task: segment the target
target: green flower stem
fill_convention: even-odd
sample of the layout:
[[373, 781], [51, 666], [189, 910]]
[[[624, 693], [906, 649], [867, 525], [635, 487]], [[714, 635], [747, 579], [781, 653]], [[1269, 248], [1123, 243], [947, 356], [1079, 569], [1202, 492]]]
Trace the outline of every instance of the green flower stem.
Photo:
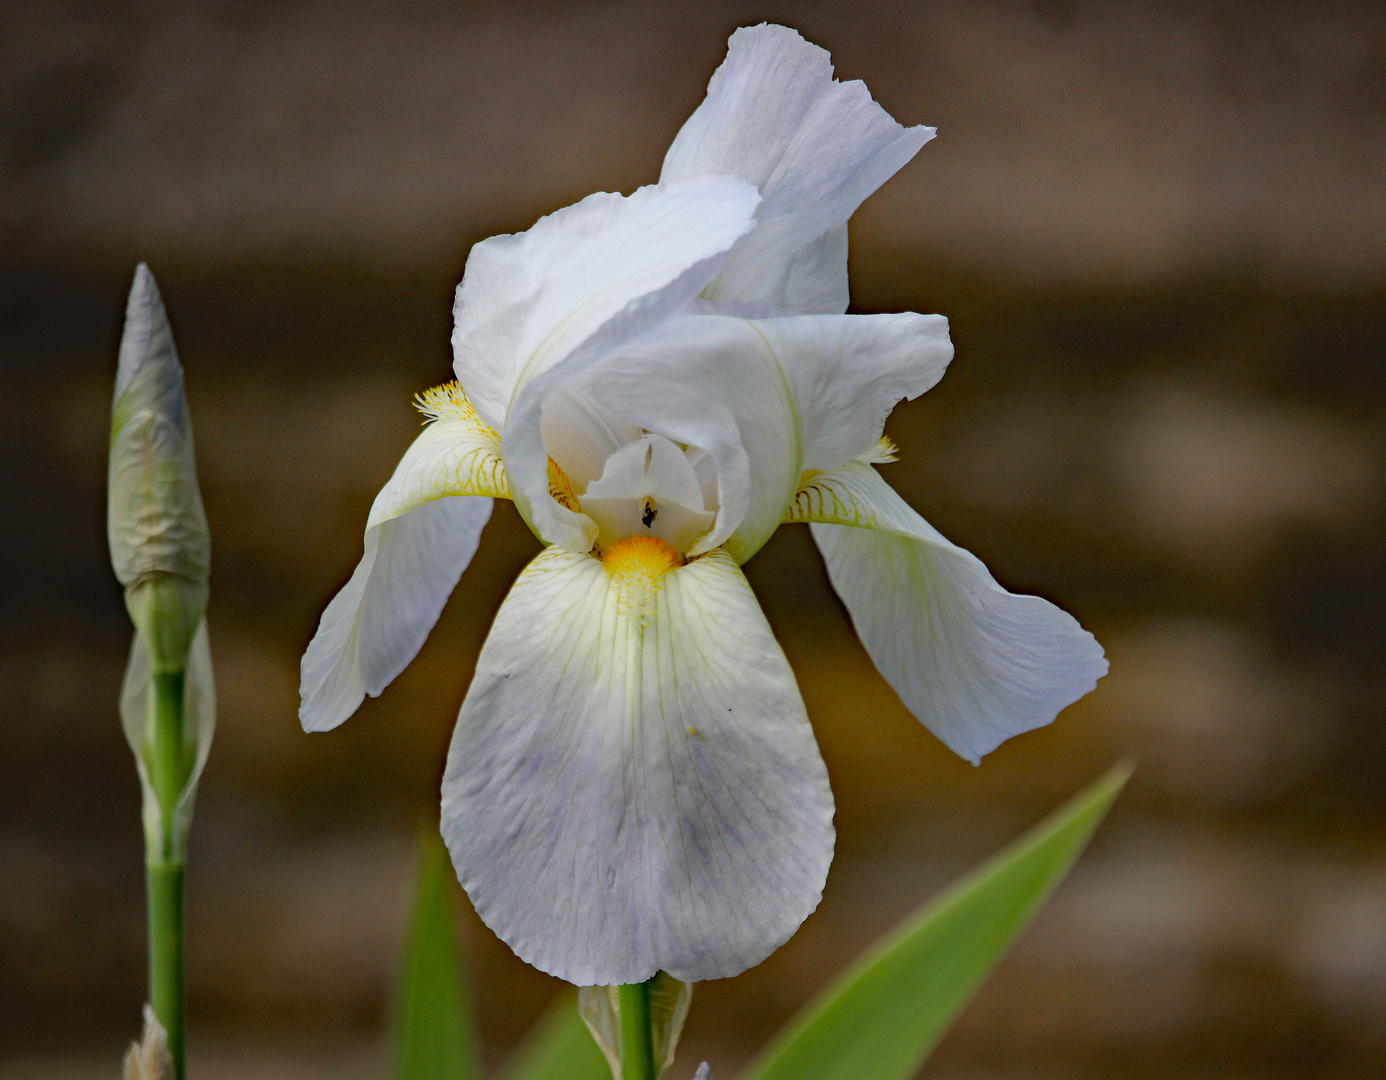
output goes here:
[[183, 1080], [185, 1071], [184, 873], [184, 864], [180, 862], [160, 863], [149, 862], [147, 866], [149, 985], [149, 995], [155, 1014], [166, 1030], [168, 1050], [172, 1061], [176, 1080]]
[[[159, 861], [166, 862], [178, 858], [175, 815], [178, 800], [187, 777], [188, 767], [183, 750], [183, 725], [185, 672], [167, 672], [156, 672], [152, 679], [152, 737], [148, 743], [150, 779], [158, 801], [162, 826], [161, 851], [157, 853]], [[150, 862], [155, 861], [156, 852], [148, 852]]]
[[619, 1008], [621, 1039], [622, 1080], [657, 1080], [658, 1074], [654, 1061], [653, 1042], [650, 1019], [650, 982], [635, 984], [624, 984], [619, 987]]
[[161, 828], [159, 837], [148, 839], [146, 857], [147, 871], [149, 996], [156, 1015], [165, 1029], [176, 1080], [184, 1080], [185, 1062], [184, 861], [177, 833], [176, 806], [189, 772], [183, 740], [184, 672], [154, 673], [151, 700], [153, 737], [149, 741], [147, 766], [159, 805]]

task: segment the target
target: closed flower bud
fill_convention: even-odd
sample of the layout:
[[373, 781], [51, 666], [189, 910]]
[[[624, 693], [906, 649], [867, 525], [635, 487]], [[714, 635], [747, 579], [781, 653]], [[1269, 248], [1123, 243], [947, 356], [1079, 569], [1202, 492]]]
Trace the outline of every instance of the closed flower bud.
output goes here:
[[140, 263], [129, 296], [114, 394], [108, 480], [108, 536], [114, 572], [126, 589], [127, 607], [149, 650], [154, 671], [181, 671], [207, 604], [211, 541], [197, 481], [191, 425], [185, 399], [183, 377], [162, 300], [150, 270]]

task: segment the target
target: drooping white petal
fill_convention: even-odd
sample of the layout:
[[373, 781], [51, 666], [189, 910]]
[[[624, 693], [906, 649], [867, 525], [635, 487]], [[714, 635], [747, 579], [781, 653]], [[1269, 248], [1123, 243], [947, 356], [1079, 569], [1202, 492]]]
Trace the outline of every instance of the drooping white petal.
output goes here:
[[548, 394], [602, 356], [686, 306], [716, 273], [732, 246], [753, 227], [759, 196], [751, 184], [730, 176], [707, 176], [640, 189], [628, 197], [601, 192], [543, 219], [526, 233], [491, 238], [473, 247], [455, 306], [456, 326], [453, 337], [456, 373], [484, 420], [501, 432], [511, 492], [522, 515], [545, 541], [585, 552], [596, 536], [592, 521], [558, 504], [549, 494], [547, 460], [541, 429], [541, 409]]
[[383, 520], [366, 529], [364, 554], [351, 578], [325, 609], [316, 633], [302, 659], [300, 720], [305, 731], [327, 731], [341, 724], [358, 708], [366, 695], [377, 696], [416, 655], [477, 548], [482, 530], [491, 513], [493, 500], [484, 496], [443, 497], [423, 503], [408, 513]]
[[416, 655], [477, 548], [494, 497], [506, 497], [508, 484], [496, 433], [482, 422], [454, 383], [424, 395], [425, 408], [433, 419], [416, 438], [373, 503], [365, 531], [364, 554], [350, 580], [329, 604], [302, 660], [300, 720], [306, 731], [326, 731], [339, 725], [353, 713], [367, 694], [377, 696]]
[[819, 901], [833, 847], [832, 794], [793, 676], [739, 568], [720, 551], [669, 572], [639, 606], [598, 560], [551, 546], [523, 571], [497, 616], [461, 711], [443, 782], [442, 829], [459, 876], [480, 916], [524, 961], [580, 986], [643, 981], [661, 969], [686, 982], [728, 976], [759, 962], [789, 937]]
[[863, 82], [835, 82], [829, 54], [784, 26], [762, 25], [737, 30], [730, 39], [727, 56], [710, 81], [707, 96], [678, 133], [665, 158], [660, 181], [722, 173], [744, 177], [757, 185], [765, 199], [755, 232], [742, 242], [704, 293], [709, 299], [762, 302], [784, 312], [842, 314], [848, 305], [845, 224], [856, 208], [935, 136], [935, 128], [900, 126], [872, 99]]
[[899, 497], [871, 466], [859, 461], [813, 478], [799, 494], [788, 520], [809, 522], [835, 588], [850, 613], [856, 631], [879, 670], [916, 717], [957, 754], [974, 762], [1013, 736], [1051, 723], [1059, 711], [1093, 689], [1108, 667], [1100, 644], [1069, 615], [1040, 597], [1011, 594], [998, 585], [978, 558], [946, 540]]
[[837, 467], [878, 442], [887, 413], [899, 399], [922, 393], [939, 380], [952, 354], [945, 318], [909, 314], [864, 316], [800, 316], [750, 321], [712, 314], [675, 318], [602, 362], [579, 380], [582, 391], [643, 427], [705, 450], [717, 462], [720, 512], [713, 531], [693, 549], [694, 554], [724, 544], [739, 563], [753, 555], [779, 525], [806, 469]]

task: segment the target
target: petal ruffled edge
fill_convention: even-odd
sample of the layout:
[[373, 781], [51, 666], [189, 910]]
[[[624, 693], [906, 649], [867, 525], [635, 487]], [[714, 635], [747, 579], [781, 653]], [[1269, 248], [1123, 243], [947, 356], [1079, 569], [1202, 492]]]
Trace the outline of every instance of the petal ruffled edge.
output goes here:
[[903, 127], [875, 102], [861, 80], [836, 81], [829, 53], [783, 25], [761, 24], [732, 33], [725, 59], [710, 80], [706, 98], [686, 121], [666, 153], [660, 181], [712, 174], [732, 174], [754, 182], [765, 198], [756, 230], [741, 243], [703, 294], [712, 300], [764, 303], [781, 312], [842, 314], [848, 304], [845, 225], [855, 209], [937, 134], [930, 126]]

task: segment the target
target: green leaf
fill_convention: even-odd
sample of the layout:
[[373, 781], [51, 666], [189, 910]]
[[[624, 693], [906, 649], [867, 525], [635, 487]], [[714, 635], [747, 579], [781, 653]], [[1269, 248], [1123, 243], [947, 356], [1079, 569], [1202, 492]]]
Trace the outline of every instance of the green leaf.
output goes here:
[[498, 1080], [612, 1080], [611, 1070], [579, 1014], [576, 991], [566, 991], [559, 994], [506, 1062]]
[[1075, 797], [1024, 836], [916, 912], [876, 944], [803, 1009], [751, 1065], [741, 1080], [909, 1080], [965, 1005], [1071, 867], [1131, 773], [1123, 764]]
[[480, 1080], [482, 1074], [478, 1060], [476, 1027], [458, 941], [457, 906], [458, 888], [451, 864], [436, 827], [422, 827], [419, 833], [415, 906], [394, 1011], [394, 1075], [397, 1080]]

